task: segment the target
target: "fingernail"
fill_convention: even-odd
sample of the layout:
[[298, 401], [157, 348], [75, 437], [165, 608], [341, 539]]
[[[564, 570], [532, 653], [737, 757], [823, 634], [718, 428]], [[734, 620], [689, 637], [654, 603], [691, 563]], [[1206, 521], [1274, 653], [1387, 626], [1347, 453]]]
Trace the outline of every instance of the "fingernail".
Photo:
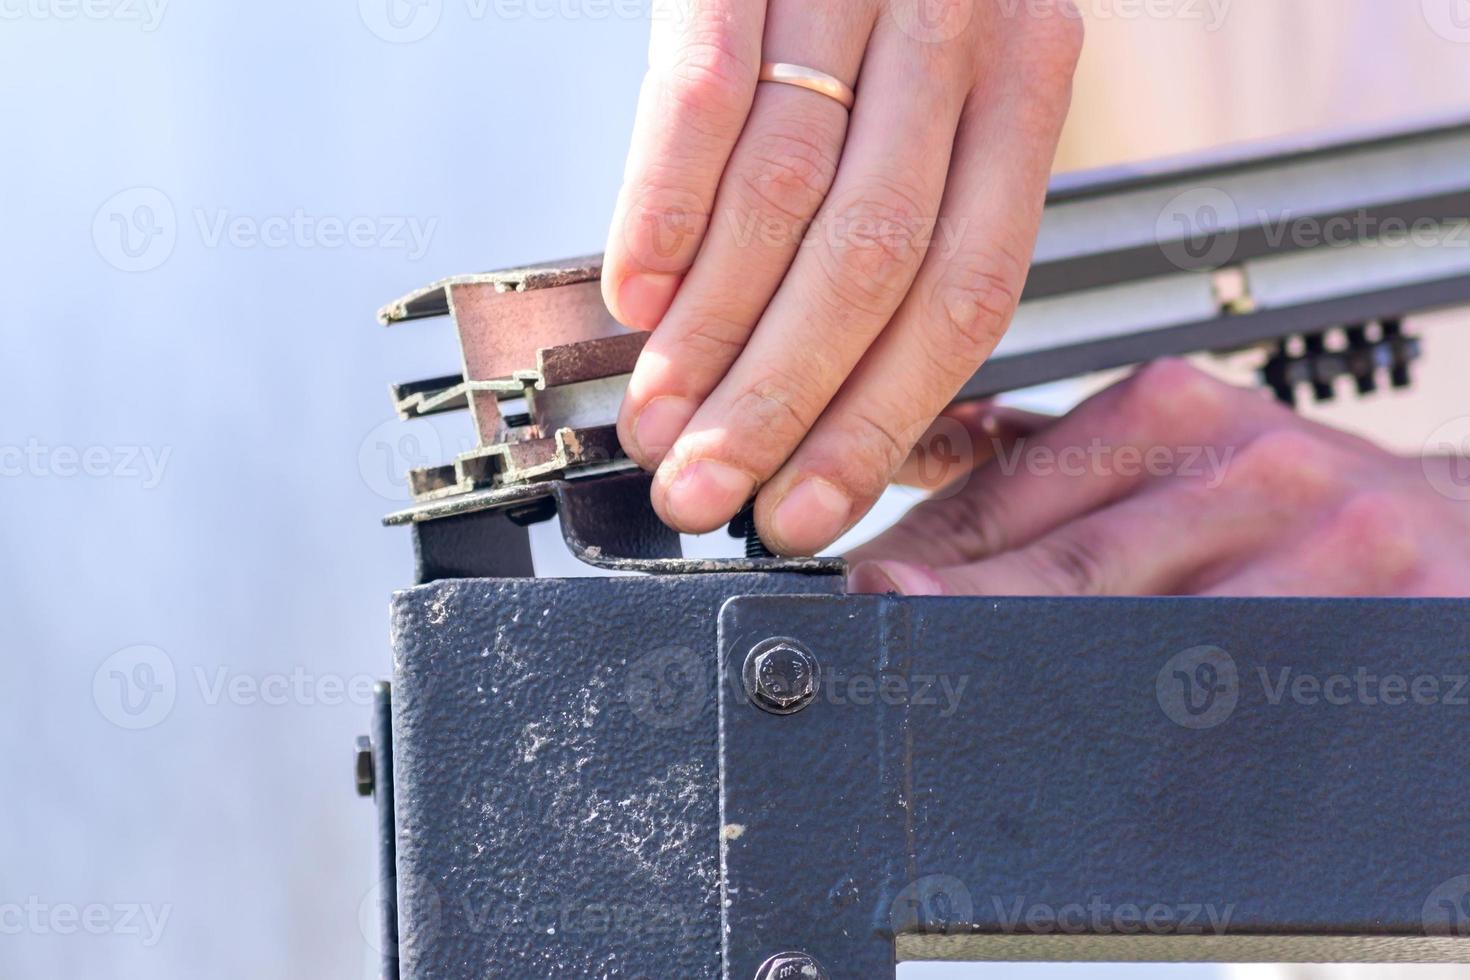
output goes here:
[[698, 460], [683, 466], [670, 483], [664, 499], [665, 507], [673, 523], [681, 529], [694, 533], [701, 533], [711, 530], [728, 520], [746, 503], [754, 492], [755, 482], [751, 476], [729, 465], [711, 460]]
[[626, 326], [650, 331], [656, 327], [670, 307], [680, 282], [680, 277], [674, 274], [654, 273], [639, 273], [628, 276], [618, 290], [618, 317]]
[[655, 465], [662, 461], [695, 413], [697, 406], [692, 400], [676, 396], [660, 396], [650, 401], [642, 410], [634, 422], [632, 436], [636, 451], [640, 454], [645, 465]]
[[783, 552], [810, 554], [832, 543], [845, 529], [852, 511], [851, 500], [840, 490], [821, 478], [808, 478], [792, 489], [778, 505], [772, 517], [772, 536]]
[[942, 584], [931, 575], [918, 567], [898, 562], [885, 562], [867, 561], [859, 564], [850, 571], [848, 578], [848, 594], [938, 595], [945, 593]]

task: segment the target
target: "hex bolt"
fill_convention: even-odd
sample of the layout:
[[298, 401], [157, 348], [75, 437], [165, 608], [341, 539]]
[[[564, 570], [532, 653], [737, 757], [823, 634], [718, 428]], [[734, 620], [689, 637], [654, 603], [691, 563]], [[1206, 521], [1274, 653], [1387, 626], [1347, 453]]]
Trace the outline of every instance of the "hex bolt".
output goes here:
[[829, 980], [829, 976], [822, 965], [811, 955], [800, 951], [790, 951], [776, 954], [768, 959], [758, 968], [755, 980]]
[[369, 736], [359, 736], [356, 740], [355, 769], [355, 779], [358, 796], [366, 797], [373, 796], [375, 789], [375, 773], [372, 744]]
[[816, 697], [820, 680], [820, 667], [816, 658], [796, 641], [785, 638], [771, 638], [755, 645], [748, 653], [743, 667], [742, 678], [748, 698], [765, 711], [780, 715], [792, 714], [805, 708]]

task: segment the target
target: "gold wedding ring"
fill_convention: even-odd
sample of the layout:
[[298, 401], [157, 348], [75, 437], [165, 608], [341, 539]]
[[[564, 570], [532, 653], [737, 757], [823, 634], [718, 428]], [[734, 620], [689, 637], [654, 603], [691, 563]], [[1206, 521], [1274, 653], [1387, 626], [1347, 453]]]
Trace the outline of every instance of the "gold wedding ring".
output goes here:
[[802, 66], [784, 63], [767, 62], [762, 64], [759, 75], [759, 81], [787, 84], [805, 88], [835, 100], [845, 108], [850, 110], [854, 104], [855, 96], [853, 89], [839, 79], [820, 71]]

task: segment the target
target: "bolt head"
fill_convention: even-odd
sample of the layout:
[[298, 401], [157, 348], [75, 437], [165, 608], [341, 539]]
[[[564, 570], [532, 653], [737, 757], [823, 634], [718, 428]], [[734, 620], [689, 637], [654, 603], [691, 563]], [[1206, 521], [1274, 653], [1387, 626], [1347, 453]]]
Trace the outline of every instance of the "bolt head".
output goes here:
[[815, 698], [819, 683], [819, 664], [811, 653], [792, 640], [777, 638], [758, 643], [748, 654], [744, 665], [743, 678], [748, 697], [759, 706], [772, 713], [787, 714], [801, 710]]
[[829, 980], [829, 975], [818, 961], [807, 953], [793, 951], [776, 954], [764, 962], [757, 971], [756, 980]]
[[375, 771], [372, 746], [371, 740], [366, 736], [359, 736], [356, 741], [356, 749], [354, 771], [357, 792], [359, 796], [367, 797], [373, 795], [375, 788]]

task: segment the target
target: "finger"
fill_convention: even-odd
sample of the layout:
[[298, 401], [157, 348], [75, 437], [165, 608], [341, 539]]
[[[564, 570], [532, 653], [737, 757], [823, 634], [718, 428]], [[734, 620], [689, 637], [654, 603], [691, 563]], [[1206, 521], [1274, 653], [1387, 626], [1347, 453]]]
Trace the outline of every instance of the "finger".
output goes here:
[[[978, 562], [947, 567], [932, 565], [923, 571], [929, 588], [937, 588], [937, 594], [976, 595], [1108, 596], [1181, 594], [1189, 583], [1211, 568], [1237, 560], [1280, 533], [1267, 501], [1214, 489], [1172, 485], [1167, 489], [1141, 494], [1059, 528], [1024, 548]], [[858, 578], [858, 588], [871, 592], [885, 574], [892, 584], [877, 591], [901, 591], [905, 585], [923, 587], [919, 579], [891, 573], [886, 562], [870, 563]]]
[[1437, 591], [1421, 572], [1427, 566], [1425, 541], [1434, 540], [1417, 526], [1423, 517], [1408, 498], [1372, 492], [1349, 497], [1323, 524], [1203, 590], [1205, 596], [1291, 596], [1334, 597], [1423, 595]]
[[765, 0], [695, 0], [689, 3], [670, 3], [653, 18], [648, 71], [641, 90], [630, 151], [604, 257], [602, 288], [605, 303], [620, 323], [640, 329], [652, 329], [663, 316], [700, 245], [720, 177], [748, 114], [759, 70], [761, 37], [765, 14]]
[[940, 414], [919, 439], [894, 477], [894, 484], [945, 494], [955, 492], [957, 481], [967, 479], [975, 468], [989, 462], [1001, 451], [1055, 423], [1055, 417], [992, 404], [987, 401], [955, 404]]
[[[907, 300], [799, 449], [762, 492], [755, 511], [763, 539], [781, 553], [812, 553], [827, 545], [861, 517], [878, 498], [924, 428], [990, 354], [1008, 326], [1024, 284], [1039, 223], [1055, 146], [1066, 111], [1075, 56], [1073, 20], [1058, 17], [1050, 35], [1038, 33], [1035, 45], [1021, 45], [1028, 63], [994, 62], [964, 110], [936, 237]], [[811, 505], [818, 498], [809, 487], [824, 487], [830, 501], [824, 514]]]
[[1160, 361], [1093, 397], [1054, 424], [1010, 442], [994, 444], [994, 459], [974, 472], [958, 494], [917, 504], [890, 530], [890, 540], [936, 543], [946, 563], [971, 562], [1022, 547], [1057, 527], [1126, 497], [1153, 477], [1171, 474], [1215, 480], [1235, 454], [1231, 447], [1265, 422], [1253, 418], [1238, 389], [1217, 381], [1181, 361]]
[[[707, 531], [728, 520], [792, 452], [898, 305], [913, 280], [940, 199], [962, 97], [958, 87], [933, 83], [954, 74], [949, 48], [922, 45], [880, 30], [875, 34], [866, 57], [847, 144], [832, 191], [808, 233], [808, 240], [734, 366], [698, 411], [660, 468], [654, 484], [653, 503], [665, 520], [685, 531]], [[776, 548], [791, 552], [847, 523], [850, 505], [833, 485], [814, 481], [792, 499], [802, 525], [816, 525], [789, 542], [778, 538]], [[709, 493], [708, 473], [717, 471], [723, 492]]]
[[[788, 84], [759, 84], [750, 115], [718, 186], [712, 218], [699, 253], [654, 336], [650, 339], [631, 378], [619, 420], [621, 443], [642, 466], [655, 467], [736, 359], [796, 255], [806, 229], [831, 188], [847, 130], [848, 110], [829, 97]], [[763, 60], [807, 64], [852, 84], [856, 80], [875, 14], [867, 2], [815, 3], [805, 0], [775, 0], [768, 11]]]
[[[970, 477], [973, 467], [980, 466], [1056, 421], [1048, 417], [1002, 407], [976, 411], [984, 405], [955, 406], [940, 417], [920, 441], [897, 477], [899, 482], [929, 490], [934, 496], [917, 507], [931, 506], [946, 495], [964, 490], [960, 484]], [[850, 551], [845, 557], [851, 566], [869, 560], [895, 560], [941, 565], [958, 564], [971, 559], [956, 546], [964, 537], [954, 529], [940, 529], [931, 521], [913, 519], [910, 513], [869, 541]], [[967, 467], [963, 452], [955, 453], [946, 445], [960, 442], [954, 426], [961, 426], [973, 449]], [[959, 461], [946, 465], [954, 456], [960, 457]], [[949, 469], [963, 471], [957, 474], [944, 472]]]

